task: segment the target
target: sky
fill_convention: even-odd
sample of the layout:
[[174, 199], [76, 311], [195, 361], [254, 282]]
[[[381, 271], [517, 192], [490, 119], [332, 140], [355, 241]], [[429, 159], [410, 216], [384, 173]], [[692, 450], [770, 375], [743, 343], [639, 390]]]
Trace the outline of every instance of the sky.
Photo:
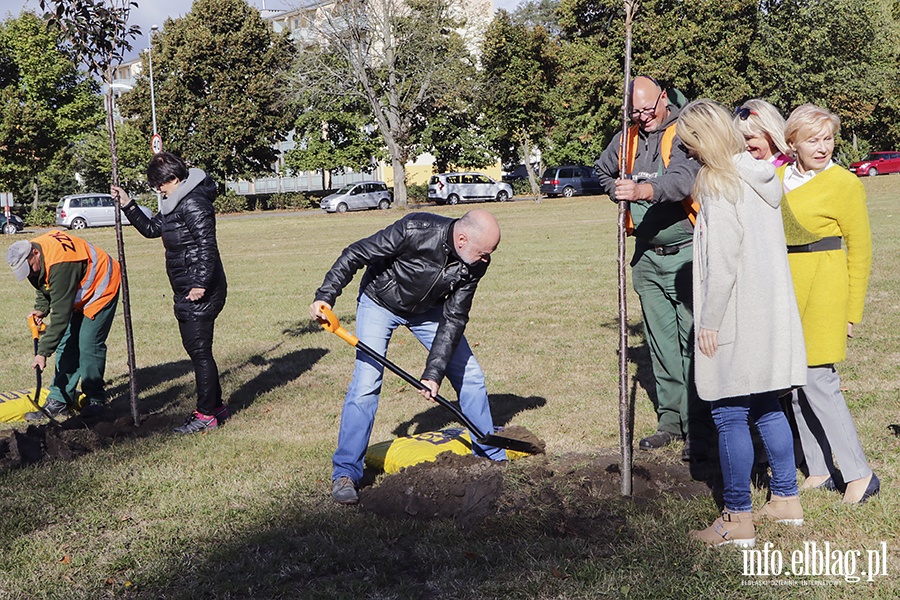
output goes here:
[[[164, 21], [169, 17], [176, 18], [188, 12], [192, 3], [188, 0], [136, 0], [139, 6], [133, 10], [129, 23], [139, 25], [144, 36], [143, 45], [140, 39], [134, 41], [135, 55], [147, 45], [147, 39], [151, 26], [155, 24], [162, 28]], [[40, 12], [38, 0], [0, 0], [0, 19], [5, 19], [9, 16], [16, 16], [26, 7], [36, 12]], [[251, 4], [259, 9], [280, 10], [287, 10], [297, 5], [296, 0], [248, 0]], [[504, 9], [512, 11], [522, 0], [494, 0], [495, 9]]]

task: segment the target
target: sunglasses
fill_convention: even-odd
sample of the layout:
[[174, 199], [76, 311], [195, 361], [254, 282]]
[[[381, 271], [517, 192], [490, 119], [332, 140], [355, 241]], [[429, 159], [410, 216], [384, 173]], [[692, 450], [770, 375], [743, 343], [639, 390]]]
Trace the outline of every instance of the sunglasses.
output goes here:
[[736, 109], [735, 113], [742, 121], [746, 121], [751, 115], [759, 117], [759, 115], [757, 112], [749, 108], [743, 107], [739, 107], [741, 108]]

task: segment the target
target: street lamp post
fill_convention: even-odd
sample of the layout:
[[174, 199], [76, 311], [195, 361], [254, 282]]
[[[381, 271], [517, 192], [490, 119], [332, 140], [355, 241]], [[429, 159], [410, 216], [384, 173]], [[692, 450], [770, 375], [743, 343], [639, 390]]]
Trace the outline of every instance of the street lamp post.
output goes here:
[[148, 51], [150, 88], [151, 100], [152, 130], [154, 137], [157, 133], [157, 125], [155, 103], [155, 96], [153, 72], [152, 49], [153, 33], [158, 30], [158, 25], [152, 25], [149, 37], [149, 46]]

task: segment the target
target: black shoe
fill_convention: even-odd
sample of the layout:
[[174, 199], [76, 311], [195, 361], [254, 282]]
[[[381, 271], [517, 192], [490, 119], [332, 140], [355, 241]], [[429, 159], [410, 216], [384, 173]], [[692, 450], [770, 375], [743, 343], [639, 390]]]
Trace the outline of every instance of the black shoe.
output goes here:
[[833, 476], [829, 476], [828, 479], [823, 482], [813, 489], [820, 489], [828, 491], [836, 491], [837, 489]]
[[704, 441], [698, 440], [696, 439], [692, 441], [690, 438], [686, 438], [684, 442], [684, 446], [682, 451], [681, 460], [685, 462], [704, 462], [708, 457], [708, 444]]
[[90, 418], [99, 416], [105, 412], [106, 406], [104, 402], [98, 401], [91, 401], [80, 411], [79, 415], [83, 418]]
[[680, 437], [669, 432], [663, 431], [657, 431], [657, 432], [640, 440], [639, 445], [640, 449], [645, 450], [659, 449], [668, 445]]
[[43, 411], [35, 411], [29, 412], [24, 415], [25, 421], [36, 421], [44, 419], [48, 415], [53, 418], [60, 416], [68, 416], [70, 413], [67, 404], [58, 401], [54, 399], [47, 399], [47, 400], [43, 407]]
[[858, 503], [859, 504], [863, 504], [867, 502], [867, 500], [876, 495], [880, 492], [880, 481], [873, 471], [871, 479], [869, 483], [865, 492]]

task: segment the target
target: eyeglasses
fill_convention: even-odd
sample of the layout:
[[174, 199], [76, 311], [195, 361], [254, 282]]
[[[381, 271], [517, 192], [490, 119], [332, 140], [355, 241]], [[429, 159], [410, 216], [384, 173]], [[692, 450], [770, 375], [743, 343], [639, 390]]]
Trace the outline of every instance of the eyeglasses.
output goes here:
[[751, 115], [759, 117], [759, 114], [755, 111], [746, 107], [740, 107], [734, 112], [742, 121], [746, 121]]
[[630, 115], [633, 120], [637, 120], [644, 116], [651, 117], [655, 115], [657, 108], [659, 102], [663, 93], [662, 89], [656, 101], [653, 103], [652, 107], [638, 110], [631, 110]]
[[162, 183], [152, 189], [158, 194], [162, 194], [165, 193], [163, 189], [164, 186], [167, 186], [172, 184], [176, 182], [177, 180], [178, 179], [174, 178]]

